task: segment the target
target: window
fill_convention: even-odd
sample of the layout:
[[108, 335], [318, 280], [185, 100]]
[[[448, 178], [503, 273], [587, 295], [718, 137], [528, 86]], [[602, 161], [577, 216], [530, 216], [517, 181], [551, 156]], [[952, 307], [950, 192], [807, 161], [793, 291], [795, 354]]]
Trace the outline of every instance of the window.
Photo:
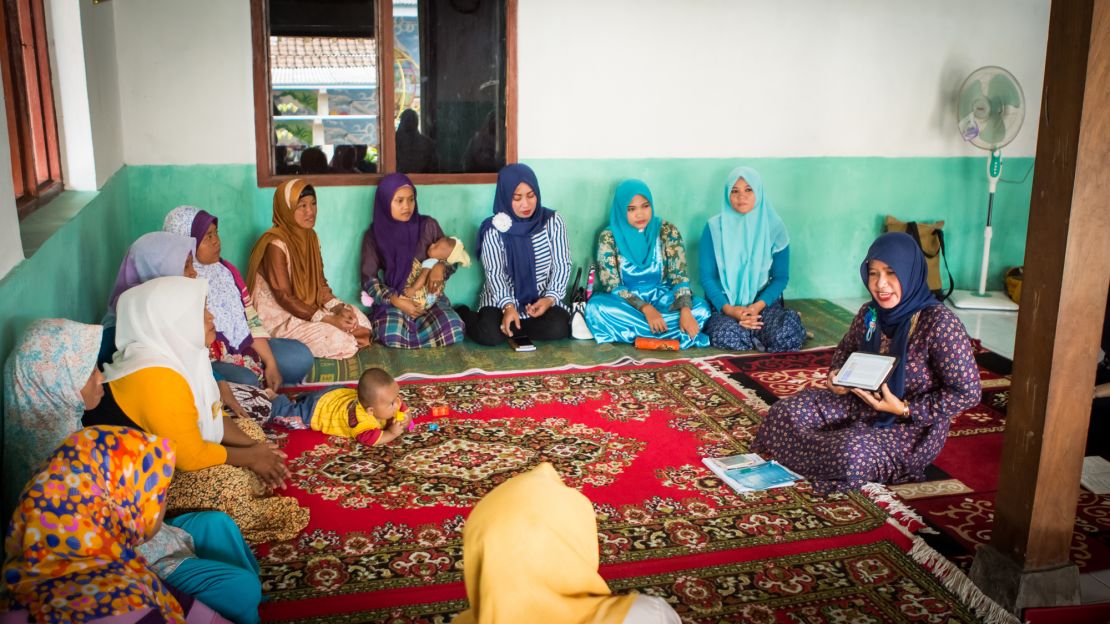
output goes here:
[[490, 183], [502, 165], [516, 159], [515, 114], [515, 0], [252, 0], [257, 167], [259, 185], [272, 187], [291, 177], [303, 177], [318, 185], [374, 184], [386, 173], [401, 171], [418, 183]]
[[0, 52], [13, 177], [18, 212], [21, 219], [62, 190], [56, 122], [46, 32], [43, 0], [3, 0], [0, 13], [6, 27], [0, 29]]

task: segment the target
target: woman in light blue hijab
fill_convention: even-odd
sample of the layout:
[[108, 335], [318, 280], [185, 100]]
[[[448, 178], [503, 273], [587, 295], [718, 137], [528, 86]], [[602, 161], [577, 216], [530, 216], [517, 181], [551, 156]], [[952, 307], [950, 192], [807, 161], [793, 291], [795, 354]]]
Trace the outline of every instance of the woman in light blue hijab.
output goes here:
[[709, 338], [700, 331], [711, 312], [706, 301], [692, 295], [686, 272], [685, 246], [678, 228], [656, 216], [651, 190], [641, 180], [626, 180], [617, 187], [611, 207], [609, 228], [601, 232], [597, 257], [600, 285], [605, 292], [593, 294], [586, 307], [586, 322], [597, 343], [632, 343], [639, 337], [679, 340], [680, 348], [709, 346]]
[[713, 346], [724, 349], [777, 352], [798, 350], [807, 336], [797, 311], [786, 309], [781, 298], [789, 277], [789, 238], [784, 225], [764, 191], [762, 177], [751, 167], [738, 167], [730, 172], [724, 186], [721, 213], [710, 219], [703, 232], [699, 259], [701, 283], [715, 311], [704, 327]]

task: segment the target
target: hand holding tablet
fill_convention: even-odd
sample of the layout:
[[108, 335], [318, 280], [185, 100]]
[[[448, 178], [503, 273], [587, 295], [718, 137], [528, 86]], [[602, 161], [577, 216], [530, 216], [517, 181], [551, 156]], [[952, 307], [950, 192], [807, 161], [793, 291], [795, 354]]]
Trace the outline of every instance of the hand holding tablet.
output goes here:
[[832, 383], [836, 385], [851, 388], [858, 388], [874, 392], [878, 391], [890, 375], [897, 363], [897, 357], [864, 352], [854, 352], [847, 359], [843, 365], [836, 373]]
[[905, 418], [909, 418], [909, 409], [906, 403], [892, 393], [885, 383], [897, 363], [897, 357], [861, 352], [855, 352], [849, 356], [840, 370], [836, 372], [830, 387], [836, 392], [838, 387], [843, 389], [839, 393], [849, 390], [876, 411], [889, 413]]

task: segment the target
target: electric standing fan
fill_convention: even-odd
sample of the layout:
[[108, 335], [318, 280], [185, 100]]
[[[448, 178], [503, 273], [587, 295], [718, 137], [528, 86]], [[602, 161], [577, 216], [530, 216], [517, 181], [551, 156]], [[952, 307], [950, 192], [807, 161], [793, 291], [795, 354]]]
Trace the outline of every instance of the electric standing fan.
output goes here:
[[989, 152], [988, 165], [989, 196], [979, 283], [977, 291], [953, 291], [952, 304], [959, 308], [998, 310], [1015, 310], [1019, 307], [1003, 293], [985, 291], [992, 234], [992, 216], [995, 193], [1001, 173], [1001, 149], [1015, 138], [1022, 125], [1024, 117], [1024, 96], [1020, 85], [1010, 72], [998, 66], [985, 66], [974, 71], [964, 82], [959, 91], [957, 106], [958, 127], [965, 141]]

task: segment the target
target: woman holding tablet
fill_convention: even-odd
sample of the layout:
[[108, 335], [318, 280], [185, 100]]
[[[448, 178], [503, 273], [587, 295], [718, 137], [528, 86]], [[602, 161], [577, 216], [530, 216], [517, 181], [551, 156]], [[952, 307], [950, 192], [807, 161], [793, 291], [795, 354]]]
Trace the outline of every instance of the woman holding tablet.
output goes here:
[[[954, 313], [934, 298], [927, 285], [925, 257], [912, 237], [904, 233], [887, 233], [876, 239], [859, 269], [873, 300], [862, 306], [833, 356], [825, 388], [807, 390], [773, 404], [753, 443], [753, 450], [774, 459], [811, 480], [817, 493], [826, 493], [855, 489], [868, 482], [901, 483], [923, 480], [924, 470], [943, 448], [952, 416], [979, 403], [981, 391], [978, 369], [966, 330]], [[856, 351], [894, 356], [898, 360], [876, 392], [837, 384], [837, 372]]]

